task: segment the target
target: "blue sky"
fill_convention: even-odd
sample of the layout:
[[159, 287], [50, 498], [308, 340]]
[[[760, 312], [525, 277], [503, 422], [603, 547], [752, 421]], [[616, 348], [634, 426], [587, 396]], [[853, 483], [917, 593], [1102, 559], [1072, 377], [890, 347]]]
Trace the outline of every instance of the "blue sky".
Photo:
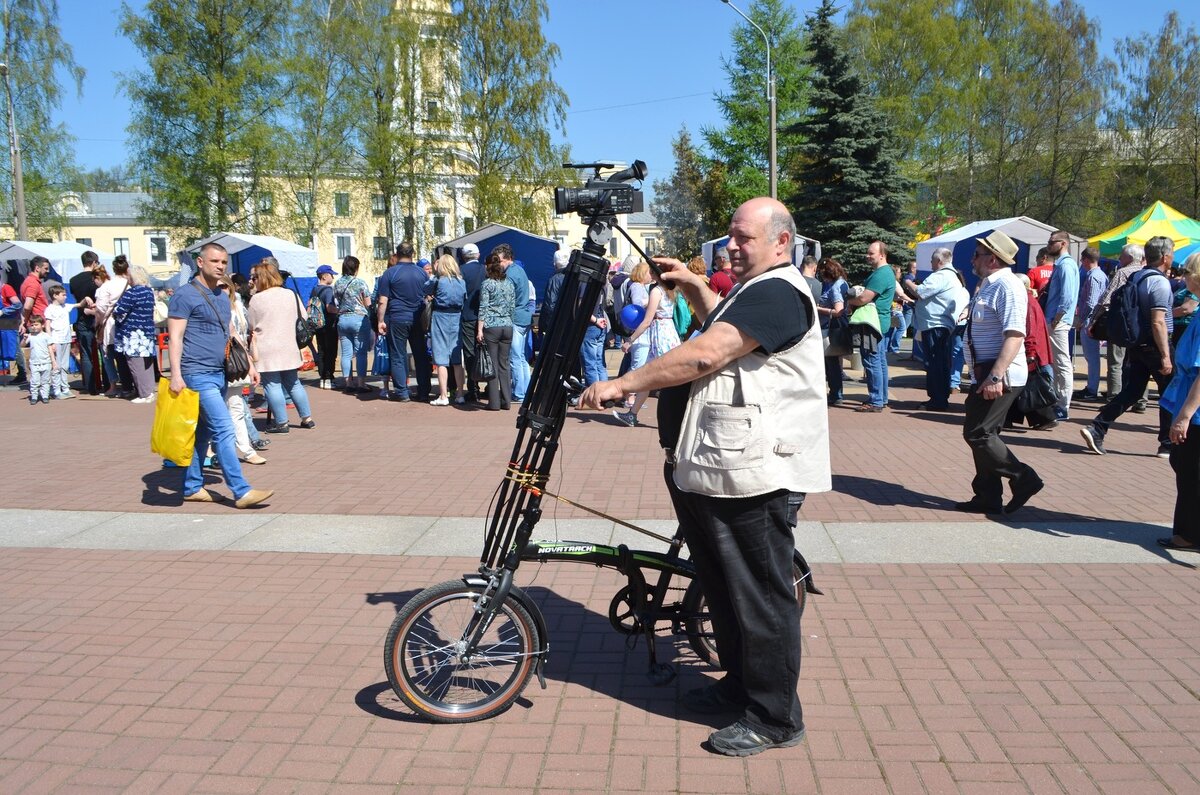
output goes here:
[[[720, 58], [730, 52], [730, 31], [741, 19], [720, 0], [549, 0], [550, 18], [544, 33], [563, 50], [556, 76], [570, 98], [566, 135], [576, 161], [643, 159], [650, 165], [650, 182], [672, 169], [671, 142], [683, 122], [697, 135], [701, 127], [721, 122], [712, 95], [725, 87]], [[144, 62], [137, 49], [117, 31], [120, 0], [59, 0], [62, 35], [72, 45], [77, 62], [87, 70], [81, 99], [69, 90], [56, 116], [76, 138], [77, 159], [84, 168], [111, 167], [128, 159], [124, 136], [130, 108], [117, 83], [116, 74], [142, 67]], [[1083, 0], [1087, 13], [1100, 20], [1105, 49], [1111, 52], [1115, 38], [1158, 30], [1168, 9], [1176, 8], [1184, 24], [1200, 25], [1200, 4], [1163, 0]], [[793, 1], [800, 17], [817, 6], [815, 0]], [[734, 0], [745, 11], [750, 0]], [[1063, 39], [1061, 47], [1074, 47], [1074, 43]]]

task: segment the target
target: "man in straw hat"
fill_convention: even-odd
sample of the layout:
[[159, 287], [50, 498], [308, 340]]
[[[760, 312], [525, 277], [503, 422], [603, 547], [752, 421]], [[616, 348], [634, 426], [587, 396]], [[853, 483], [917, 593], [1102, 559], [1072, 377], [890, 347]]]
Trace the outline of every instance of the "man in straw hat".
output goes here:
[[[1026, 326], [1027, 299], [1024, 288], [1011, 271], [1018, 246], [1004, 233], [997, 231], [977, 240], [977, 246], [972, 259], [974, 272], [982, 282], [971, 303], [965, 345], [974, 385], [966, 400], [963, 437], [972, 450], [976, 473], [972, 483], [974, 495], [970, 501], [956, 503], [957, 510], [980, 513], [1013, 513], [1045, 486], [1031, 466], [1019, 462], [1000, 437], [999, 432], [1010, 408], [1026, 382], [1028, 370], [1022, 353]], [[1003, 504], [1003, 478], [1009, 479], [1012, 496], [1008, 504]]]

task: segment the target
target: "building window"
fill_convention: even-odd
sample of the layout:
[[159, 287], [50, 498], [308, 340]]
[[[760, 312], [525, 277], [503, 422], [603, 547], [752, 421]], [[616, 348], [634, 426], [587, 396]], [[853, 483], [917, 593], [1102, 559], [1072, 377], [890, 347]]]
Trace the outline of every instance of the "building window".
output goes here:
[[371, 202], [372, 216], [382, 216], [386, 215], [386, 204], [384, 194], [380, 193], [372, 194]]
[[387, 260], [390, 254], [390, 249], [388, 237], [373, 237], [373, 258], [376, 260]]
[[269, 192], [263, 192], [258, 195], [256, 204], [257, 209], [260, 213], [269, 214], [273, 212], [273, 194]]
[[334, 214], [338, 217], [347, 217], [350, 213], [350, 194], [343, 192], [334, 193]]
[[168, 258], [167, 247], [168, 249], [168, 238], [164, 235], [151, 235], [149, 238], [149, 249], [151, 262], [167, 262]]
[[116, 255], [123, 255], [127, 257], [130, 255], [130, 242], [128, 238], [113, 238], [113, 253]]
[[434, 236], [439, 238], [445, 236], [446, 232], [446, 218], [444, 210], [434, 209], [431, 214], [432, 218], [432, 231]]
[[312, 192], [302, 191], [296, 193], [297, 199], [297, 210], [299, 214], [307, 216], [312, 212]]
[[92, 238], [76, 238], [75, 242], [82, 245], [90, 247], [92, 246]]
[[305, 229], [296, 229], [294, 232], [294, 239], [297, 244], [301, 246], [308, 247], [312, 247], [312, 235]]
[[656, 236], [645, 236], [643, 245], [647, 254], [654, 256], [659, 253], [658, 246], [658, 241]]
[[463, 220], [464, 233], [468, 234], [472, 233], [475, 229], [475, 219], [471, 217], [465, 217]]
[[435, 98], [426, 99], [426, 119], [429, 121], [437, 121], [440, 116], [440, 101]]
[[413, 239], [415, 230], [415, 221], [413, 216], [409, 215], [404, 217], [404, 241], [410, 241]]
[[346, 257], [354, 255], [354, 239], [352, 233], [335, 233], [334, 237], [336, 256], [340, 261]]
[[610, 241], [609, 246], [609, 252], [610, 256], [617, 257], [619, 256], [618, 245], [618, 240], [615, 235]]

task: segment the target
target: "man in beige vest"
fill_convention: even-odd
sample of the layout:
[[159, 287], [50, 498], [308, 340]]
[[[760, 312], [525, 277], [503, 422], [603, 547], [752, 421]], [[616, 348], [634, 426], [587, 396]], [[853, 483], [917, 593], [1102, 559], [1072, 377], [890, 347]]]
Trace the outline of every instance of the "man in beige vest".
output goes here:
[[758, 197], [740, 206], [730, 223], [728, 250], [736, 287], [722, 300], [678, 260], [655, 258], [666, 282], [682, 289], [702, 324], [701, 333], [654, 361], [613, 381], [593, 383], [581, 396], [581, 406], [596, 408], [631, 393], [659, 389], [658, 431], [668, 459], [668, 485], [709, 609], [725, 678], [714, 684], [687, 692], [683, 705], [696, 712], [737, 716], [737, 721], [709, 736], [710, 750], [735, 757], [798, 744], [804, 737], [802, 708], [796, 691], [800, 666], [800, 617], [792, 576], [795, 512], [806, 493], [831, 489], [822, 341], [810, 288], [789, 260], [796, 229], [786, 206], [772, 199]]

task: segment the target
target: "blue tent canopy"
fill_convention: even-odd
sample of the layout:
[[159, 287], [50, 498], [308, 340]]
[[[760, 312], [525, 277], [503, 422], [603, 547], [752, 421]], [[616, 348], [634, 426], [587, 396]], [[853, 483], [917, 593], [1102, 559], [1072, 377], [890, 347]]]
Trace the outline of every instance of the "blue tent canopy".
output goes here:
[[204, 245], [213, 241], [224, 247], [230, 256], [230, 272], [248, 275], [252, 267], [268, 255], [278, 259], [281, 271], [288, 273], [287, 284], [301, 295], [302, 300], [306, 301], [316, 283], [317, 253], [313, 250], [285, 240], [269, 236], [237, 233], [218, 233], [190, 245], [180, 256], [182, 266], [180, 277], [184, 284], [195, 272], [194, 257]]
[[494, 247], [501, 244], [507, 244], [514, 250], [513, 258], [521, 263], [535, 291], [539, 303], [544, 298], [546, 284], [554, 270], [553, 257], [560, 245], [557, 241], [497, 223], [492, 223], [463, 236], [439, 245], [434, 254], [450, 253], [462, 260], [459, 253], [466, 244], [473, 243], [478, 247], [483, 261]]

